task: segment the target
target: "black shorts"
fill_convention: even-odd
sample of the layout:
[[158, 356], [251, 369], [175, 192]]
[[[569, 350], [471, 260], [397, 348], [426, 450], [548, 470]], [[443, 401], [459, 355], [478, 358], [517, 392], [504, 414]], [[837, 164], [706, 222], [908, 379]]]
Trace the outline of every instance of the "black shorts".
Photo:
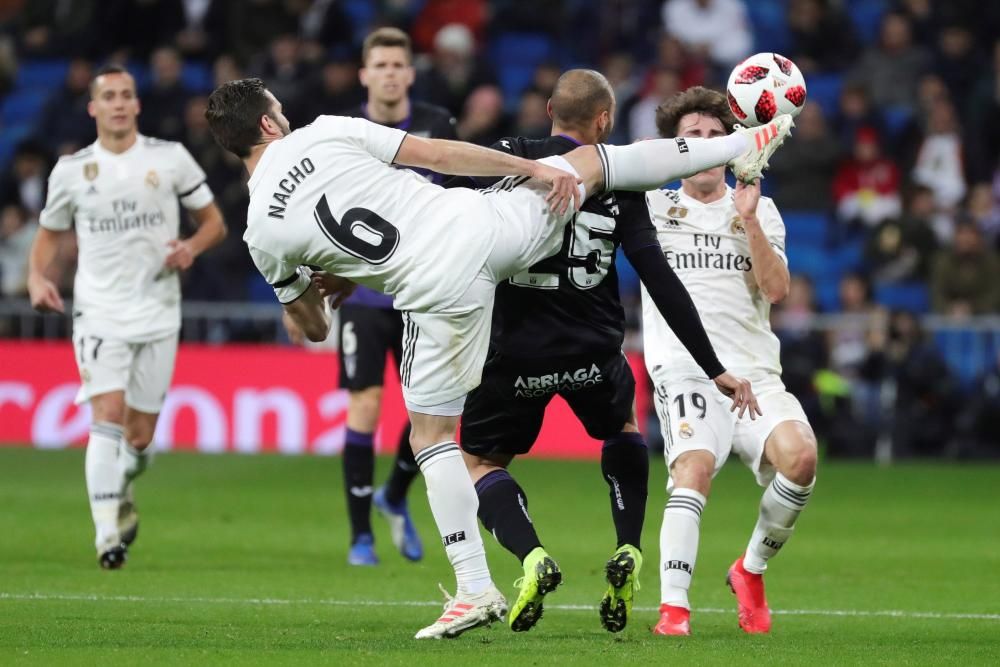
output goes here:
[[338, 352], [340, 363], [339, 387], [351, 391], [358, 391], [370, 387], [383, 385], [387, 353], [391, 351], [398, 367], [402, 353], [403, 324], [401, 313], [392, 309], [353, 304], [345, 304], [340, 307], [340, 343]]
[[542, 425], [545, 409], [552, 397], [557, 394], [566, 401], [591, 437], [602, 441], [620, 433], [632, 414], [635, 391], [635, 383], [631, 368], [622, 351], [613, 351], [587, 356], [579, 356], [539, 360], [505, 359], [499, 355], [491, 355], [484, 366], [482, 384], [468, 395], [461, 422], [460, 437], [462, 449], [475, 455], [503, 454], [516, 455], [527, 453], [535, 442]]

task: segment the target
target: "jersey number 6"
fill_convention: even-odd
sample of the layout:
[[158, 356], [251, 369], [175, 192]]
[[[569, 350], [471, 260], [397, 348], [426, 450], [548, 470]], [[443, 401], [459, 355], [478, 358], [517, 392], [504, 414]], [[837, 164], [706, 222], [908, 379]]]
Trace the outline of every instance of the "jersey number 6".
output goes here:
[[372, 264], [382, 264], [394, 254], [399, 242], [399, 230], [379, 215], [367, 209], [357, 207], [347, 210], [340, 222], [336, 219], [330, 209], [324, 194], [314, 209], [314, 216], [322, 231], [333, 244], [349, 254]]

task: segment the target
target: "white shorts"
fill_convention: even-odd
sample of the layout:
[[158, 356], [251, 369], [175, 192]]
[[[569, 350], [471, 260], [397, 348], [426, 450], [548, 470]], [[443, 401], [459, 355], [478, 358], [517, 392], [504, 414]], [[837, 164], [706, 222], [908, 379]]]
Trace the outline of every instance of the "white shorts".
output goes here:
[[[540, 182], [511, 180], [511, 190], [503, 187], [504, 179], [494, 191], [486, 194], [493, 207], [494, 218], [470, 223], [498, 225], [496, 241], [489, 257], [473, 282], [455, 303], [429, 312], [404, 312], [403, 352], [400, 373], [404, 399], [408, 409], [419, 413], [443, 416], [461, 416], [466, 395], [480, 384], [491, 337], [492, 315], [496, 286], [502, 280], [526, 270], [535, 263], [557, 252], [561, 246], [566, 224], [574, 215], [572, 208], [561, 214], [550, 211], [545, 200], [549, 189]], [[562, 156], [551, 156], [540, 161], [574, 173], [575, 169]], [[582, 197], [585, 189], [581, 183], [579, 187]]]
[[77, 323], [73, 333], [74, 353], [81, 378], [81, 386], [76, 398], [77, 404], [88, 401], [91, 397], [115, 391], [125, 391], [125, 404], [136, 410], [155, 414], [160, 412], [173, 374], [178, 344], [178, 334], [148, 342], [132, 343], [88, 334], [85, 327]]
[[[655, 381], [655, 404], [664, 440], [664, 452], [668, 470], [681, 453], [697, 450], [710, 451], [715, 457], [715, 475], [721, 469], [732, 451], [754, 472], [757, 483], [762, 486], [768, 485], [776, 473], [772, 465], [762, 461], [766, 440], [774, 429], [783, 421], [798, 421], [808, 424], [808, 420], [798, 400], [786, 390], [779, 378], [771, 375], [765, 379], [753, 381], [752, 387], [763, 414], [752, 421], [748, 413], [742, 418], [730, 410], [733, 401], [721, 393], [709, 379], [688, 379], [672, 382], [663, 380]], [[673, 487], [670, 480], [668, 490]]]

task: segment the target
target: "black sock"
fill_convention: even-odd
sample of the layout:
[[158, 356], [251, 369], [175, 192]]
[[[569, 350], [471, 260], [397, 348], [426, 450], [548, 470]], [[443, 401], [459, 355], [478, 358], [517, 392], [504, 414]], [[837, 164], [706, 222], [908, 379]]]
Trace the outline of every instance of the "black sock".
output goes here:
[[479, 501], [478, 515], [485, 528], [491, 532], [502, 546], [515, 555], [521, 562], [534, 549], [541, 546], [540, 542], [528, 514], [528, 505], [525, 493], [506, 470], [494, 470], [481, 478], [475, 485]]
[[344, 488], [350, 521], [353, 545], [359, 535], [372, 532], [370, 517], [374, 471], [374, 458], [373, 435], [361, 433], [348, 429], [342, 456], [343, 462]]
[[648, 452], [642, 434], [632, 432], [624, 432], [606, 440], [602, 448], [601, 463], [602, 473], [610, 488], [611, 511], [617, 534], [618, 547], [629, 544], [641, 549], [640, 543], [648, 492], [648, 479], [649, 467]]
[[411, 426], [408, 422], [400, 437], [396, 456], [391, 473], [385, 485], [385, 498], [389, 504], [397, 506], [405, 501], [409, 487], [418, 474], [419, 468], [416, 463], [409, 439], [411, 430]]

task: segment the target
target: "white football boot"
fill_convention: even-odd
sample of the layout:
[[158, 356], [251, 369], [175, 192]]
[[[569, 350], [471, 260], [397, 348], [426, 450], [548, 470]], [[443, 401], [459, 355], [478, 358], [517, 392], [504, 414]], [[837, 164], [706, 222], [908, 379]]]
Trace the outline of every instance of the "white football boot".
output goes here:
[[415, 639], [430, 639], [453, 638], [468, 630], [483, 626], [502, 619], [508, 609], [506, 600], [501, 592], [492, 584], [484, 591], [478, 594], [472, 595], [458, 591], [453, 598], [439, 585], [446, 600], [443, 613], [437, 621], [416, 633]]
[[774, 118], [770, 123], [757, 127], [748, 127], [736, 126], [736, 133], [741, 134], [746, 137], [750, 145], [745, 152], [728, 163], [734, 174], [739, 181], [746, 183], [751, 183], [762, 176], [762, 171], [768, 167], [768, 161], [771, 156], [790, 134], [794, 122], [790, 114], [783, 114]]

